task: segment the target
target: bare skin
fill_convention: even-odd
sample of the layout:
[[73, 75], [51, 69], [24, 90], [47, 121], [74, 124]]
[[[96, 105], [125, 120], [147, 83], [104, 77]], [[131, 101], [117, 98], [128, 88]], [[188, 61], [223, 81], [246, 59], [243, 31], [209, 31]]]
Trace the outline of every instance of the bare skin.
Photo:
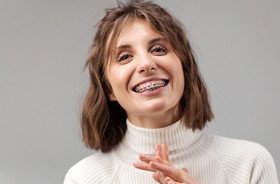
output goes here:
[[142, 162], [140, 162], [134, 163], [134, 167], [138, 168], [139, 169], [148, 171], [153, 172], [153, 176], [154, 180], [161, 184], [198, 184], [198, 182], [191, 176], [186, 168], [179, 169], [173, 166], [171, 162], [169, 161], [168, 148], [167, 144], [163, 143], [161, 144], [156, 145], [155, 151], [155, 155], [154, 156], [148, 155], [140, 155], [139, 158]]

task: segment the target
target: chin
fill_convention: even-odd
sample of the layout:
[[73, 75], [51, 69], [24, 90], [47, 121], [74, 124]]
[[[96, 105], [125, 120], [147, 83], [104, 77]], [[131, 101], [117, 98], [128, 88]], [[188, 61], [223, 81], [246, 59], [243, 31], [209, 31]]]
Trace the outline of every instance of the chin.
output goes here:
[[148, 113], [156, 114], [159, 113], [167, 113], [167, 111], [169, 111], [173, 109], [174, 109], [174, 110], [178, 108], [174, 107], [177, 105], [173, 105], [169, 103], [167, 103], [167, 100], [163, 100], [165, 101], [161, 101], [155, 102], [146, 106]]

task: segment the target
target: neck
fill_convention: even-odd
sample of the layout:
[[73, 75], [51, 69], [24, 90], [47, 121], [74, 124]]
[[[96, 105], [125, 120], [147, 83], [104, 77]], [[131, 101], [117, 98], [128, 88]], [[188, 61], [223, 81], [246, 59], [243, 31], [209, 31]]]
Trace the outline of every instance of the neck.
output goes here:
[[127, 129], [122, 145], [136, 153], [153, 154], [155, 151], [155, 144], [166, 143], [168, 146], [170, 152], [180, 149], [186, 149], [189, 147], [200, 137], [201, 133], [200, 131], [193, 131], [187, 128], [181, 120], [179, 120], [169, 126], [162, 128], [154, 129], [138, 127], [133, 124], [127, 119]]
[[149, 114], [141, 115], [132, 115], [128, 113], [128, 119], [133, 125], [144, 128], [148, 128], [152, 129], [161, 128], [168, 126], [176, 122], [180, 119], [182, 115], [181, 111], [179, 111], [176, 107], [175, 111], [173, 108], [171, 112], [162, 112]]

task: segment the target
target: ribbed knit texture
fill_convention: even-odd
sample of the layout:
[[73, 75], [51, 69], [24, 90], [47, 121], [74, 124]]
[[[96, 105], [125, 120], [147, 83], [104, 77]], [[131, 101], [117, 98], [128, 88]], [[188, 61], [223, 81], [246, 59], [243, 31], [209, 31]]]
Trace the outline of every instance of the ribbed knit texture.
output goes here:
[[133, 163], [138, 161], [139, 153], [148, 154], [155, 154], [155, 145], [164, 142], [168, 144], [169, 148], [169, 160], [178, 168], [187, 168], [192, 176], [198, 180], [200, 184], [278, 184], [275, 165], [271, 156], [265, 148], [258, 144], [252, 142], [226, 138], [217, 136], [207, 135], [200, 131], [193, 131], [187, 128], [179, 121], [167, 127], [158, 129], [147, 129], [138, 127], [133, 125], [127, 121], [127, 130], [125, 136], [120, 144], [115, 149], [108, 153], [98, 152], [82, 160], [73, 166], [68, 172], [64, 180], [64, 184], [156, 184], [152, 177], [152, 173], [139, 170], [133, 167]]

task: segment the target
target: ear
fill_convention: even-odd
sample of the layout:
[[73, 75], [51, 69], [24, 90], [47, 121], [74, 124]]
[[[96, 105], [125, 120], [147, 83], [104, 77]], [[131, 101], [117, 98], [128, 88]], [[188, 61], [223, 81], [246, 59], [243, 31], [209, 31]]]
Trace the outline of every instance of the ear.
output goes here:
[[117, 101], [117, 100], [113, 92], [110, 92], [108, 96], [109, 96], [110, 101]]

